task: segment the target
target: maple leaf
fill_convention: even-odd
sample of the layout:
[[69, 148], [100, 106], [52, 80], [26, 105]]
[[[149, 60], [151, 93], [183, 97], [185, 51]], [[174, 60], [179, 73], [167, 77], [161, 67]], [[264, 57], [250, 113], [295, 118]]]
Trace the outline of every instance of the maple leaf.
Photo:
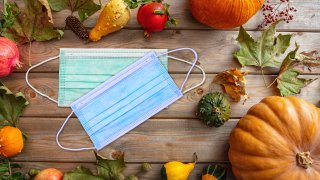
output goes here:
[[101, 1], [100, 4], [96, 4], [93, 0], [48, 0], [51, 7], [54, 11], [60, 11], [65, 9], [69, 9], [73, 12], [77, 11], [81, 21], [83, 21], [87, 19], [88, 17], [92, 15], [96, 12], [101, 9]]
[[48, 4], [47, 0], [25, 0], [25, 9], [20, 9], [16, 3], [9, 3], [5, 4], [6, 8], [6, 13], [8, 13], [4, 15], [2, 20], [4, 24], [1, 29], [1, 35], [10, 39], [20, 44], [35, 41], [47, 41], [56, 38], [60, 39], [63, 35], [63, 31], [54, 29], [51, 11]]
[[279, 21], [271, 25], [264, 31], [262, 33], [256, 42], [248, 33], [247, 33], [243, 27], [240, 27], [239, 36], [238, 34], [237, 40], [240, 45], [240, 50], [234, 53], [234, 55], [242, 66], [256, 66], [261, 68], [261, 71], [265, 67], [280, 67], [281, 63], [277, 60], [277, 56], [285, 53], [290, 44], [292, 34], [286, 35], [279, 34], [275, 39], [276, 27]]
[[246, 90], [246, 82], [245, 75], [247, 75], [247, 72], [241, 72], [240, 70], [236, 69], [229, 69], [231, 70], [224, 71], [218, 74], [213, 81], [214, 83], [222, 85], [226, 93], [229, 94], [234, 101], [239, 102], [241, 98], [241, 96], [244, 96], [245, 99], [248, 99], [248, 96]]
[[298, 76], [303, 72], [305, 67], [309, 68], [314, 67], [319, 67], [320, 65], [320, 56], [317, 56], [317, 52], [313, 51], [308, 53], [304, 52], [299, 54], [297, 54], [297, 52], [299, 48], [297, 44], [295, 50], [289, 53], [283, 62], [281, 66], [279, 74], [275, 80], [278, 83], [277, 88], [279, 89], [281, 96], [286, 96], [298, 94], [301, 92], [301, 88], [302, 88], [308, 85], [316, 79], [309, 79], [299, 78]]

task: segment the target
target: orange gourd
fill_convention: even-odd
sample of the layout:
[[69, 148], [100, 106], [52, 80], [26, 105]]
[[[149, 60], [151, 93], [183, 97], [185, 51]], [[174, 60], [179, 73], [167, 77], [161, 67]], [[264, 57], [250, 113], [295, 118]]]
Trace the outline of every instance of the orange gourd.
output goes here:
[[23, 140], [22, 132], [17, 128], [9, 126], [6, 126], [0, 129], [0, 154], [6, 157], [11, 157], [16, 155], [22, 151], [24, 145]]
[[250, 18], [256, 14], [258, 10], [263, 6], [264, 0], [190, 0], [189, 2], [192, 15], [194, 16], [196, 20], [208, 26], [215, 28], [222, 29], [226, 29], [238, 27], [246, 23]]
[[229, 141], [230, 146], [229, 153], [229, 158], [232, 165], [232, 170], [235, 176], [239, 180], [270, 180], [274, 179], [279, 180], [316, 180], [320, 179], [320, 109], [309, 103], [297, 97], [283, 97], [271, 96], [264, 99], [259, 103], [253, 106], [239, 122], [231, 134]]

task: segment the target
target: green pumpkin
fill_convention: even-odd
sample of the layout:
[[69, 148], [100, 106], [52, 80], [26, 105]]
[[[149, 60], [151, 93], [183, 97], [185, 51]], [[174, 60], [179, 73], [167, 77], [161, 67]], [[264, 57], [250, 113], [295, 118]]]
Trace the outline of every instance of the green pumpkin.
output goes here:
[[216, 93], [210, 93], [204, 96], [200, 101], [198, 106], [197, 115], [200, 120], [204, 122], [207, 126], [212, 127], [219, 127], [223, 125], [224, 123], [230, 119], [230, 103], [225, 95], [219, 92], [214, 92]]
[[219, 165], [210, 165], [206, 166], [203, 170], [202, 175], [202, 180], [226, 180], [227, 175], [226, 172], [227, 172], [226, 168], [223, 167]]

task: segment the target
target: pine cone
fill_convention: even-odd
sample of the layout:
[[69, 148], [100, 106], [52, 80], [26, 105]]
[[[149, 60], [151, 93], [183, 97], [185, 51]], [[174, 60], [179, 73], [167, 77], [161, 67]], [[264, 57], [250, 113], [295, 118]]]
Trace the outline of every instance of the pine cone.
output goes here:
[[89, 36], [89, 34], [87, 30], [82, 23], [77, 17], [71, 15], [67, 17], [65, 21], [66, 22], [66, 26], [72, 30], [80, 39], [84, 40], [88, 40]]

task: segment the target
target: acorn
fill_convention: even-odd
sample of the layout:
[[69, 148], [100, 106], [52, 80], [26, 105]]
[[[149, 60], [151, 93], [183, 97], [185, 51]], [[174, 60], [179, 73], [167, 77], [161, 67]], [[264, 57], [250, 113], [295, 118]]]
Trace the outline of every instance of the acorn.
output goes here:
[[77, 17], [71, 15], [67, 17], [65, 21], [66, 23], [66, 27], [70, 28], [74, 34], [76, 34], [80, 39], [85, 40], [87, 41], [89, 37], [89, 34], [87, 30], [82, 23]]

